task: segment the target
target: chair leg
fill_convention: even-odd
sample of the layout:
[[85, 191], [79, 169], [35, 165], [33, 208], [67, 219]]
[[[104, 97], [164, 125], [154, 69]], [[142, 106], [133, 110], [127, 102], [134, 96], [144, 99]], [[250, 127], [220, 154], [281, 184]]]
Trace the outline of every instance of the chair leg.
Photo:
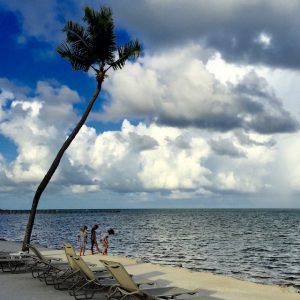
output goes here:
[[97, 292], [104, 291], [102, 290], [106, 287], [104, 286], [103, 286], [94, 281], [88, 281], [86, 282], [75, 290], [73, 296], [74, 296], [76, 300], [85, 299], [89, 299], [93, 298], [94, 294]]
[[71, 271], [70, 269], [70, 272], [68, 274], [66, 273], [62, 275], [55, 278], [54, 283], [54, 288], [57, 289], [63, 289], [62, 287], [65, 283], [66, 287], [65, 289], [68, 289], [71, 283], [72, 284], [73, 282], [73, 285], [75, 280], [76, 282], [76, 277], [80, 276], [79, 275], [79, 271]]
[[111, 287], [110, 288], [107, 295], [107, 299], [112, 299], [114, 295], [119, 293], [121, 297], [122, 295], [119, 290], [118, 287], [114, 286], [113, 286]]
[[77, 287], [82, 285], [82, 283], [86, 282], [86, 279], [81, 277], [78, 280], [73, 282], [73, 283], [68, 289], [70, 296], [74, 296], [74, 292]]

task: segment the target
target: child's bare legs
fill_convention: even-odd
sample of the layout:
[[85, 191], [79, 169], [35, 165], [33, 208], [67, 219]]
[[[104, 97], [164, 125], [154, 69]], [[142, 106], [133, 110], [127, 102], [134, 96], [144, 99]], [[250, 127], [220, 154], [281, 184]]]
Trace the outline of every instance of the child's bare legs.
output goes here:
[[102, 242], [103, 247], [102, 251], [102, 255], [107, 255], [108, 247], [108, 242], [105, 240], [100, 241]]
[[80, 256], [85, 255], [85, 243], [82, 243], [81, 241], [80, 246]]
[[100, 252], [97, 241], [95, 241], [95, 245], [98, 253]]
[[96, 240], [92, 241], [91, 251], [93, 255], [94, 254], [93, 250], [94, 246], [95, 246], [98, 253], [100, 252], [99, 249], [98, 244]]

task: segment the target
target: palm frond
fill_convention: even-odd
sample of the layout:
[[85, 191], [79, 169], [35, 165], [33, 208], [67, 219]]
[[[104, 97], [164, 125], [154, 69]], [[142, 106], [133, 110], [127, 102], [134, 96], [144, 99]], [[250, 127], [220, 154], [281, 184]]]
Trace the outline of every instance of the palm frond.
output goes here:
[[83, 27], [79, 24], [70, 20], [68, 20], [63, 29], [63, 32], [66, 32], [67, 36], [67, 40], [70, 42], [73, 42], [79, 39], [85, 39], [85, 31]]
[[114, 30], [114, 26], [111, 9], [107, 7], [101, 7], [100, 11], [96, 11], [86, 6], [85, 11], [84, 21], [86, 21], [88, 25], [87, 31], [92, 38], [92, 42], [94, 46], [93, 52], [95, 52], [98, 58], [99, 62], [103, 62], [105, 63], [114, 59], [114, 52], [116, 51], [116, 47]]
[[[121, 69], [125, 64], [128, 59], [138, 57], [141, 51], [141, 47], [138, 41], [130, 42], [120, 47], [116, 47], [116, 39], [114, 31], [114, 25], [111, 8], [106, 7], [102, 7], [98, 12], [89, 7], [85, 7], [83, 20], [86, 22], [86, 27], [72, 21], [68, 21], [62, 30], [66, 33], [66, 41], [57, 48], [57, 52], [64, 58], [68, 59], [75, 70], [81, 70], [86, 71], [93, 66], [98, 66], [104, 70], [104, 65], [109, 66], [106, 70], [110, 68]], [[95, 68], [96, 74], [98, 69]]]
[[62, 58], [69, 60], [74, 70], [82, 70], [86, 72], [88, 70], [92, 63], [86, 53], [82, 52], [79, 51], [71, 47], [70, 47], [68, 43], [63, 43], [56, 49], [59, 54], [60, 54]]
[[73, 69], [87, 71], [91, 65], [97, 61], [97, 57], [93, 51], [93, 44], [90, 37], [88, 33], [84, 28], [84, 27], [79, 24], [72, 21], [68, 21], [62, 30], [66, 33], [66, 40], [64, 44], [57, 48], [58, 53], [63, 57], [68, 59], [71, 63]]
[[67, 36], [66, 41], [72, 48], [75, 48], [79, 50], [84, 50], [87, 52], [92, 52], [92, 47], [91, 38], [90, 36], [80, 24], [70, 21], [68, 21], [63, 29]]
[[122, 46], [118, 47], [118, 59], [109, 63], [108, 63], [114, 70], [123, 68], [127, 60], [131, 58], [138, 58], [141, 52], [141, 46], [138, 40], [134, 40], [136, 41], [131, 41]]
[[89, 26], [91, 30], [89, 31], [93, 32], [94, 29], [98, 27], [105, 27], [105, 25], [109, 23], [113, 23], [112, 12], [110, 8], [105, 6], [101, 7], [100, 11], [96, 11], [93, 9], [89, 7], [85, 7], [84, 11], [85, 13], [83, 20], [88, 23]]

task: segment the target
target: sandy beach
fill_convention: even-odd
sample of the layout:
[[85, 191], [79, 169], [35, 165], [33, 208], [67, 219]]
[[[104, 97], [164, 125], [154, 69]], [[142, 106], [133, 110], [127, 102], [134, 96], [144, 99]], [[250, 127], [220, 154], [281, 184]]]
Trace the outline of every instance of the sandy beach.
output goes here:
[[[149, 279], [157, 281], [157, 286], [161, 286], [174, 285], [180, 287], [199, 290], [199, 294], [207, 297], [213, 300], [294, 300], [300, 300], [300, 294], [293, 288], [259, 284], [235, 279], [230, 277], [216, 275], [206, 272], [195, 272], [179, 267], [175, 267], [149, 263], [124, 257], [112, 256], [91, 255], [87, 251], [87, 255], [83, 257], [87, 261], [101, 266], [99, 259], [107, 259], [120, 262], [124, 265], [129, 272], [135, 275], [139, 275]], [[56, 298], [58, 300], [73, 299], [64, 291], [57, 291], [52, 287], [32, 278], [30, 274], [19, 274], [1, 273], [0, 278], [1, 286], [6, 288], [0, 289], [0, 299], [39, 299], [43, 298], [44, 300]], [[20, 250], [20, 243], [12, 242], [0, 241], [0, 251], [13, 252]], [[49, 255], [66, 259], [65, 255], [63, 250], [56, 250], [43, 248], [39, 247], [45, 255]], [[97, 299], [105, 299], [105, 294], [101, 295], [97, 295]]]

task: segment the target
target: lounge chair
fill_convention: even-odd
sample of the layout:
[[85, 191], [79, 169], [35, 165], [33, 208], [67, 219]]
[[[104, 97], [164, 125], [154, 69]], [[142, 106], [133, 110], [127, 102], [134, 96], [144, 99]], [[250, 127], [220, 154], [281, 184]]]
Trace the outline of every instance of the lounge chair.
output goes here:
[[[74, 247], [70, 244], [65, 242], [64, 247], [64, 248], [70, 267], [73, 271], [80, 271], [73, 258], [77, 256]], [[104, 266], [102, 267], [98, 267], [96, 266], [98, 265], [87, 262], [85, 262], [93, 273], [95, 274], [97, 278], [113, 278], [111, 274]], [[144, 284], [148, 284], [150, 285], [154, 284], [154, 282], [150, 280], [143, 279], [139, 279], [137, 282], [138, 285]]]
[[[71, 258], [80, 270], [82, 274], [85, 278], [85, 283], [81, 284], [76, 283], [71, 289], [70, 295], [71, 294], [77, 299], [89, 299], [93, 297], [96, 292], [100, 292], [108, 288], [110, 289], [119, 284], [112, 277], [111, 273], [106, 271], [104, 272], [93, 272], [92, 270], [80, 256], [72, 257]], [[151, 280], [139, 278], [135, 283], [139, 286], [143, 284], [153, 285], [155, 283]]]
[[78, 268], [71, 257], [72, 256], [76, 256], [75, 250], [71, 244], [64, 244], [64, 249], [66, 256], [68, 264], [68, 269], [64, 272], [56, 274], [52, 274], [54, 286], [55, 288], [61, 290], [68, 289], [77, 282], [82, 279], [82, 277]]
[[[117, 262], [105, 260], [100, 260], [107, 269], [112, 275], [119, 285], [114, 287], [110, 292], [107, 299], [109, 299], [120, 294], [120, 299], [133, 298], [144, 300], [155, 300], [159, 298], [172, 298], [179, 295], [187, 294], [192, 295], [198, 291], [193, 290], [189, 290], [181, 288], [175, 287], [162, 287], [146, 289], [140, 289], [136, 283], [131, 276], [127, 272], [122, 264]], [[193, 298], [198, 300], [202, 298], [200, 298]]]
[[68, 271], [69, 267], [69, 265], [67, 262], [63, 262], [60, 258], [44, 256], [34, 245], [28, 244], [28, 248], [34, 253], [37, 259], [35, 264], [31, 268], [32, 276], [41, 280], [44, 280], [47, 285], [53, 285], [54, 283], [54, 278]]
[[27, 244], [27, 246], [40, 261], [51, 263], [56, 262], [60, 262], [62, 261], [61, 258], [53, 257], [46, 256], [42, 254], [36, 246], [32, 244]]
[[36, 264], [36, 260], [34, 258], [26, 256], [27, 257], [18, 256], [20, 257], [12, 257], [9, 255], [4, 255], [3, 253], [0, 257], [0, 267], [3, 272], [12, 272], [10, 273], [24, 272], [29, 271], [31, 267], [32, 266]]
[[77, 299], [91, 299], [96, 292], [102, 292], [106, 288], [108, 288], [115, 284], [116, 284], [115, 280], [108, 278], [97, 278], [96, 274], [92, 271], [83, 259], [79, 256], [69, 256], [73, 261], [81, 273], [85, 280], [80, 282], [75, 283], [69, 290], [71, 296], [72, 295]]
[[[70, 261], [68, 256], [77, 256], [77, 255], [73, 246], [69, 243], [64, 243], [64, 250], [69, 263], [70, 264], [74, 266], [74, 263], [71, 259]], [[93, 268], [94, 273], [97, 270], [102, 271], [106, 271], [106, 269], [102, 267], [103, 268]], [[96, 264], [86, 262], [91, 267], [96, 267]]]
[[[77, 256], [74, 248], [71, 244], [67, 243], [64, 244], [64, 249], [69, 266], [69, 270], [64, 273], [59, 275], [54, 278], [54, 287], [57, 289], [68, 289], [76, 283], [78, 283], [80, 279], [81, 281], [83, 276], [79, 268], [75, 262], [74, 261], [73, 257]], [[86, 263], [99, 279], [99, 277], [104, 278], [109, 278], [112, 276], [111, 275], [104, 267], [100, 268], [95, 268], [96, 264]]]

